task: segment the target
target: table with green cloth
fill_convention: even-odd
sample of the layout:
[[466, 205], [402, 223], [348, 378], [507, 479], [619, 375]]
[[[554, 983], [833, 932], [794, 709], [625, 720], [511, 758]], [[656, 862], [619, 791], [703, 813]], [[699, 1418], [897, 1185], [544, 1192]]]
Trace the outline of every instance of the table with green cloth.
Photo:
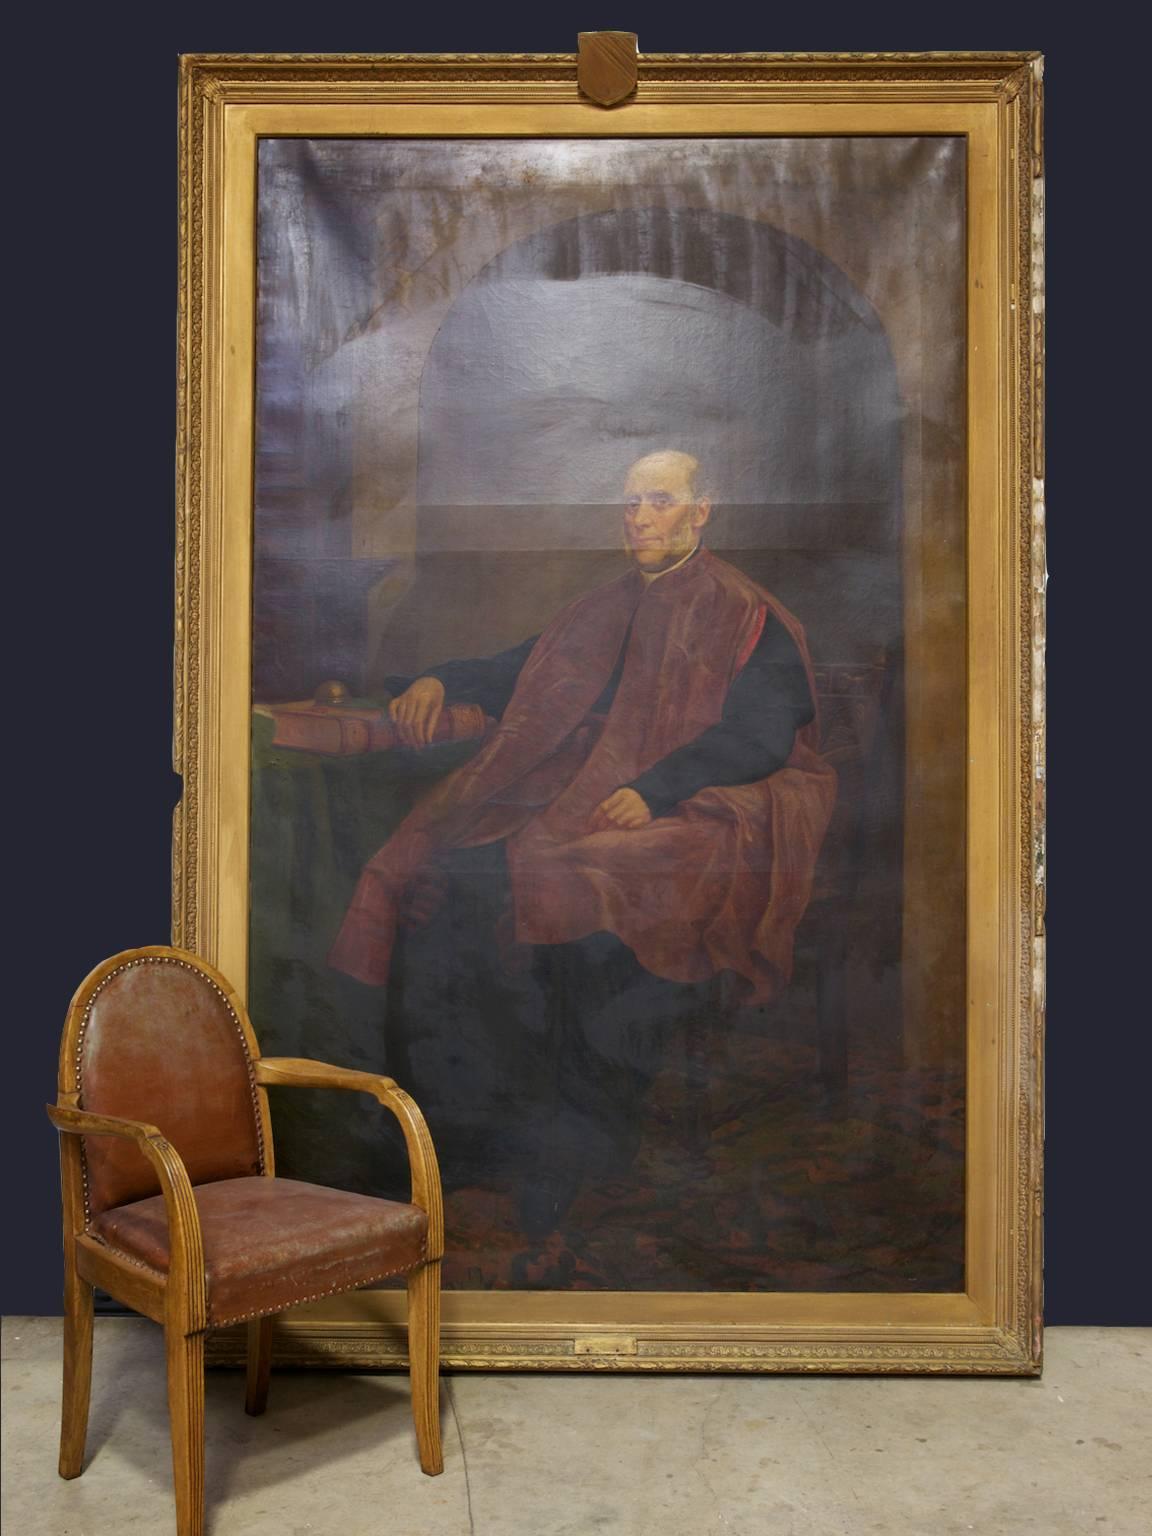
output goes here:
[[[424, 788], [473, 754], [480, 743], [474, 741], [335, 757], [273, 745], [274, 720], [259, 713], [253, 715], [251, 785], [249, 1010], [263, 1053], [310, 1057], [361, 1070], [389, 1072], [384, 1030], [384, 990], [361, 985], [329, 967], [325, 957], [343, 918], [363, 865], [387, 840]], [[322, 1093], [284, 1094], [271, 1090], [279, 1170], [284, 1176], [406, 1198], [402, 1146], [386, 1115], [367, 1097]], [[379, 706], [380, 700], [353, 699], [353, 707]]]

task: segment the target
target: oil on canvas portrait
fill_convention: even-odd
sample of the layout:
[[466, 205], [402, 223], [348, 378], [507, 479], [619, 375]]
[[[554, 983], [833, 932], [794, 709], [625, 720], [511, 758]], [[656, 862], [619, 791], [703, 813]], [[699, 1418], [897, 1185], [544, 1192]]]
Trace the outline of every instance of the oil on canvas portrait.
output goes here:
[[[956, 1291], [964, 1287], [965, 229], [963, 140], [881, 138], [529, 140], [264, 139], [259, 154], [250, 999], [265, 1050], [387, 1071], [426, 1112], [445, 1175], [448, 1285], [473, 1289]], [[283, 1171], [393, 1195], [374, 1120], [325, 1102], [274, 1105]]]

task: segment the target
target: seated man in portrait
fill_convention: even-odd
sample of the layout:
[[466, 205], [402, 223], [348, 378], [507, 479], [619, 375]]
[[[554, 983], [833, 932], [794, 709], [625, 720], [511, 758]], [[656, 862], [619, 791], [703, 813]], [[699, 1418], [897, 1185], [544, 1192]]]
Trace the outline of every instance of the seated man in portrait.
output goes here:
[[[430, 789], [366, 866], [329, 957], [331, 965], [364, 983], [390, 987], [388, 1030], [409, 1050], [422, 1031], [478, 1100], [515, 1080], [548, 1121], [575, 1103], [585, 1131], [597, 1121], [596, 1105], [635, 1124], [636, 1101], [613, 1091], [650, 1083], [658, 1055], [639, 1047], [615, 1057], [609, 1037], [623, 1018], [619, 997], [636, 981], [654, 982], [629, 1027], [663, 1006], [656, 999], [730, 973], [748, 1001], [769, 1001], [789, 980], [794, 932], [808, 902], [818, 853], [835, 798], [835, 774], [819, 755], [811, 665], [800, 625], [775, 598], [701, 543], [712, 506], [697, 486], [698, 462], [685, 452], [663, 451], [639, 459], [627, 474], [623, 523], [630, 564], [624, 575], [570, 602], [540, 634], [498, 657], [433, 666], [394, 699], [390, 711], [405, 745], [427, 746], [445, 703], [476, 703], [497, 722], [473, 757]], [[476, 997], [484, 982], [461, 971], [474, 961], [493, 966], [510, 947], [542, 957], [541, 1012], [530, 1029], [500, 1014], [496, 996]], [[471, 866], [473, 899], [456, 893], [460, 908], [421, 961], [441, 999], [413, 976], [407, 935], [430, 924]], [[401, 958], [406, 978], [441, 1021], [422, 1026], [394, 985]], [[433, 1057], [408, 1080], [434, 1098]], [[490, 1021], [466, 1049], [472, 1026], [463, 1014], [486, 1008]], [[487, 906], [487, 938], [477, 939], [477, 908]]]

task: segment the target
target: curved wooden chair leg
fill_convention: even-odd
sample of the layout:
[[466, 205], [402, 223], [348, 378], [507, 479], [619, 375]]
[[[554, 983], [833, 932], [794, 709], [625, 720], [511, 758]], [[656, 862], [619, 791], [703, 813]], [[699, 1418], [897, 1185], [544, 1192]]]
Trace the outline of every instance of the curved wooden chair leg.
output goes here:
[[70, 1479], [80, 1476], [83, 1467], [91, 1388], [94, 1302], [93, 1289], [77, 1272], [73, 1260], [67, 1263], [64, 1304], [62, 1416], [58, 1470], [61, 1478]]
[[170, 1324], [166, 1329], [166, 1343], [169, 1409], [178, 1536], [203, 1536], [204, 1518], [204, 1333], [186, 1335]]
[[440, 1304], [440, 1260], [434, 1260], [425, 1264], [409, 1275], [407, 1283], [409, 1349], [412, 1405], [421, 1469], [430, 1476], [443, 1472], [439, 1403]]
[[266, 1410], [268, 1396], [271, 1362], [272, 1317], [268, 1316], [249, 1322], [247, 1326], [247, 1366], [245, 1412], [253, 1416], [259, 1416]]

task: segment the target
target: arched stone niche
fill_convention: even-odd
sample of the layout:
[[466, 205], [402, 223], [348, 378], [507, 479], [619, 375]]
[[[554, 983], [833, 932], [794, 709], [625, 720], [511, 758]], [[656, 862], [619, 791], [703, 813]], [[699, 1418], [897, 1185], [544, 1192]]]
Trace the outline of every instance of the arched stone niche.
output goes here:
[[626, 467], [643, 454], [671, 446], [695, 454], [716, 509], [706, 542], [776, 592], [808, 625], [815, 652], [828, 660], [856, 659], [898, 647], [901, 628], [899, 543], [902, 409], [890, 346], [873, 308], [832, 262], [770, 225], [708, 210], [654, 207], [589, 215], [551, 227], [509, 247], [483, 269], [451, 306], [429, 350], [420, 388], [415, 581], [383, 632], [389, 672], [414, 670], [444, 658], [501, 649], [540, 629], [564, 602], [621, 569], [621, 499]]

